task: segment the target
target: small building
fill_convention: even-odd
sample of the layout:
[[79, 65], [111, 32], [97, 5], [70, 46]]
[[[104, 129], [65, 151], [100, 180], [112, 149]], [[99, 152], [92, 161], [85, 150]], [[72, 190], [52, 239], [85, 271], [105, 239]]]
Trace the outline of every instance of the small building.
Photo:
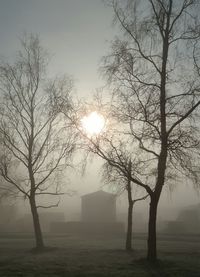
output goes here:
[[116, 195], [109, 193], [108, 193], [101, 190], [88, 194], [84, 195], [81, 197], [82, 203], [81, 218], [82, 222], [90, 222], [109, 223], [116, 222]]
[[65, 233], [73, 235], [96, 235], [111, 236], [120, 235], [124, 233], [124, 223], [116, 221], [116, 195], [108, 193], [101, 190], [88, 194], [81, 196], [81, 221], [55, 222], [51, 225], [51, 231], [58, 233]]
[[163, 232], [171, 234], [200, 234], [200, 204], [196, 204], [198, 205], [194, 205], [186, 207], [180, 211], [176, 219], [177, 220], [166, 222], [166, 225], [164, 229], [163, 228]]
[[192, 205], [182, 210], [179, 214], [177, 218], [177, 220], [182, 222], [184, 224], [184, 228], [186, 233], [200, 234], [200, 204], [196, 204], [198, 205]]

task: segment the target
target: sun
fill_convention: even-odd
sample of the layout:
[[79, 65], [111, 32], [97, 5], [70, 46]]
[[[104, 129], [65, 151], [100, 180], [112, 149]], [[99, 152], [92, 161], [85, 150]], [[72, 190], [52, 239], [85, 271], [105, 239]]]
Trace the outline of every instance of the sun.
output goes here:
[[91, 137], [91, 136], [95, 136], [101, 133], [105, 127], [105, 120], [103, 116], [95, 111], [93, 112], [92, 112], [88, 115], [83, 117], [81, 120], [81, 124], [84, 130], [87, 134], [87, 135]]

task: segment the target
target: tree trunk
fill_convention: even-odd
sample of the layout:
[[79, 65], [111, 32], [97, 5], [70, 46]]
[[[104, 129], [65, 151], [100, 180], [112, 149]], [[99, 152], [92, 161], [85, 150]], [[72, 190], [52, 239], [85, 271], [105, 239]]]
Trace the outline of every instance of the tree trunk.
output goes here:
[[30, 203], [31, 209], [33, 220], [33, 224], [35, 236], [36, 244], [36, 249], [41, 250], [44, 248], [43, 236], [42, 235], [41, 228], [40, 224], [39, 217], [36, 205], [35, 198], [33, 197], [31, 198], [30, 199]]
[[151, 197], [151, 199], [149, 211], [149, 216], [148, 233], [148, 245], [147, 256], [147, 260], [154, 262], [157, 260], [157, 246], [156, 241], [157, 243], [156, 236], [156, 229], [157, 211], [158, 202], [156, 198]]
[[132, 249], [132, 220], [133, 206], [133, 202], [131, 202], [133, 201], [129, 202], [128, 213], [127, 230], [126, 239], [126, 249], [127, 251], [131, 251]]

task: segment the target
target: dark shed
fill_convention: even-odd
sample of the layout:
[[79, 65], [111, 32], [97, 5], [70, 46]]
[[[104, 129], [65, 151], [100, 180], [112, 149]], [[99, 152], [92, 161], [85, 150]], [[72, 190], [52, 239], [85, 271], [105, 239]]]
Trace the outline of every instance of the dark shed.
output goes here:
[[92, 193], [88, 194], [82, 196], [82, 213], [81, 218], [83, 222], [112, 222], [116, 222], [116, 195], [100, 190]]

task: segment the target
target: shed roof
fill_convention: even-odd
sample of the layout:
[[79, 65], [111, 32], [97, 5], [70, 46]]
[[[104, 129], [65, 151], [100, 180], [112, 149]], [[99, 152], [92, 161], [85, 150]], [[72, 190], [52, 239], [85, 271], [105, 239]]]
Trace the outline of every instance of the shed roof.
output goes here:
[[98, 190], [100, 191], [97, 191], [87, 194], [80, 196], [83, 198], [88, 198], [92, 197], [90, 198], [96, 197], [100, 197], [98, 196], [103, 197], [101, 196], [106, 197], [110, 196], [108, 197], [114, 197], [112, 198], [116, 197], [116, 195], [111, 193], [106, 192], [102, 190]]

